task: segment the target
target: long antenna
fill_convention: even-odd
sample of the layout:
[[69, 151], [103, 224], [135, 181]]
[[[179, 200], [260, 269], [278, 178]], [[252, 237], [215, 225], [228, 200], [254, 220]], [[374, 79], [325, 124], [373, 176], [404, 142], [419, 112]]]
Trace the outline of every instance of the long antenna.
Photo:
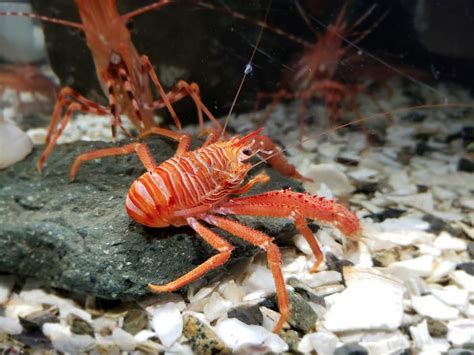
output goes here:
[[[223, 129], [221, 133], [221, 137], [225, 132], [226, 128], [227, 128], [230, 117], [233, 112], [235, 106], [238, 98], [242, 89], [247, 76], [251, 74], [253, 69], [252, 64], [254, 58], [261, 40], [263, 33], [265, 27], [261, 26], [260, 29], [255, 46], [254, 47], [250, 59], [245, 68], [244, 73], [233, 101], [230, 108], [224, 124]], [[263, 23], [266, 23], [268, 16], [270, 8], [271, 8], [272, 0], [269, 0]]]
[[262, 27], [289, 39], [294, 42], [299, 44], [305, 47], [311, 47], [315, 44], [305, 40], [299, 37], [285, 31], [279, 28], [273, 26], [263, 21], [255, 19], [251, 17], [237, 11], [229, 9], [227, 6], [223, 7], [218, 7], [212, 4], [200, 1], [199, 0], [196, 4], [201, 7], [213, 10], [214, 11], [226, 13], [234, 17], [239, 19], [256, 25]]
[[[168, 0], [161, 0], [154, 3], [147, 5], [141, 7], [125, 14], [120, 17], [124, 20], [128, 20], [134, 17], [150, 11], [158, 9], [169, 4], [173, 2], [174, 1]], [[98, 1], [103, 1], [101, 0], [95, 0]]]
[[43, 21], [66, 26], [74, 28], [81, 30], [84, 30], [83, 24], [70, 21], [59, 19], [54, 18], [46, 16], [39, 15], [31, 13], [23, 12], [18, 12], [10, 11], [6, 12], [2, 11], [1, 13], [0, 11], [0, 16], [10, 16], [27, 17], [29, 18]]

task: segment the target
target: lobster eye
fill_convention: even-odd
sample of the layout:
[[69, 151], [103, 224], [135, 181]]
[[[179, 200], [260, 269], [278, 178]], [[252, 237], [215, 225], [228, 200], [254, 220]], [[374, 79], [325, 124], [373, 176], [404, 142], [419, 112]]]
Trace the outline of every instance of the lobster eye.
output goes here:
[[244, 148], [242, 151], [243, 154], [247, 156], [250, 156], [252, 153], [251, 149], [247, 148]]

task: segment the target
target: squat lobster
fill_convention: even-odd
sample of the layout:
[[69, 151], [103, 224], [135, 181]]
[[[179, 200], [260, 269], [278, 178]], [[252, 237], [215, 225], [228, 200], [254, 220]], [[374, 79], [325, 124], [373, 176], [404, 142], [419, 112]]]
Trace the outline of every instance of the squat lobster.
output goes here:
[[260, 153], [266, 153], [258, 143], [261, 128], [243, 137], [236, 136], [230, 139], [225, 139], [212, 133], [201, 148], [191, 151], [186, 151], [187, 147], [180, 146], [175, 156], [157, 166], [145, 143], [131, 143], [120, 148], [110, 148], [80, 155], [76, 160], [71, 171], [71, 179], [75, 178], [78, 168], [84, 161], [107, 156], [126, 154], [136, 152], [147, 171], [132, 183], [126, 198], [125, 205], [130, 218], [143, 225], [153, 227], [182, 226], [189, 225], [205, 241], [219, 252], [189, 272], [168, 284], [162, 285], [149, 284], [149, 289], [153, 292], [172, 292], [200, 277], [206, 273], [224, 264], [230, 256], [234, 247], [205, 225], [212, 225], [255, 245], [267, 252], [268, 263], [275, 281], [278, 305], [281, 315], [273, 331], [279, 333], [289, 316], [289, 302], [282, 272], [280, 251], [271, 237], [225, 216], [230, 215], [244, 215], [289, 218], [294, 221], [297, 229], [306, 238], [317, 260], [311, 270], [315, 272], [323, 259], [323, 254], [306, 222], [307, 218], [332, 224], [349, 238], [357, 240], [361, 230], [359, 221], [355, 214], [342, 205], [324, 198], [303, 193], [297, 193], [288, 189], [268, 192], [246, 197], [232, 197], [248, 191], [254, 184], [269, 182], [269, 177], [263, 173], [257, 175], [244, 184], [244, 180], [253, 165], [246, 161]]

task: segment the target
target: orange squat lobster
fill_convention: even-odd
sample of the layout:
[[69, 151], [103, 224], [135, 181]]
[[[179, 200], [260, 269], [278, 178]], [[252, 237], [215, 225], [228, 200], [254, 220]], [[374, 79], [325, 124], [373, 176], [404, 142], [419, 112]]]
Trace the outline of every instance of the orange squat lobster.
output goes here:
[[275, 281], [277, 300], [281, 316], [273, 331], [279, 333], [289, 316], [289, 302], [282, 272], [280, 251], [270, 236], [225, 217], [227, 215], [239, 215], [262, 216], [293, 219], [298, 230], [306, 239], [317, 259], [311, 271], [316, 271], [323, 259], [323, 254], [306, 222], [309, 219], [332, 224], [349, 238], [357, 241], [361, 228], [358, 218], [344, 206], [328, 199], [303, 193], [298, 193], [288, 190], [273, 191], [246, 197], [232, 197], [248, 191], [255, 183], [267, 183], [270, 177], [262, 173], [257, 175], [244, 184], [244, 180], [253, 165], [247, 161], [256, 155], [262, 153], [262, 148], [258, 145], [261, 128], [243, 137], [237, 136], [227, 140], [210, 135], [206, 143], [200, 148], [193, 151], [179, 150], [174, 157], [165, 161], [157, 166], [145, 143], [132, 143], [120, 148], [104, 149], [101, 154], [79, 156], [73, 166], [70, 177], [74, 179], [80, 165], [87, 160], [113, 155], [136, 153], [148, 171], [134, 181], [127, 195], [125, 205], [129, 216], [138, 223], [151, 227], [184, 226], [189, 225], [205, 241], [219, 252], [188, 273], [165, 285], [148, 284], [152, 292], [172, 292], [200, 277], [207, 272], [224, 264], [230, 257], [233, 246], [207, 227], [211, 224], [266, 251], [269, 266]]
[[[69, 87], [63, 88], [58, 95], [46, 140], [47, 147], [38, 162], [38, 169], [41, 174], [44, 163], [56, 144], [59, 137], [76, 111], [101, 115], [111, 115], [112, 137], [116, 136], [117, 127], [123, 130], [127, 135], [132, 136], [122, 125], [120, 115], [125, 113], [141, 136], [156, 134], [168, 137], [184, 144], [189, 144], [190, 137], [179, 132], [157, 127], [154, 118], [154, 110], [165, 107], [169, 110], [179, 131], [181, 131], [181, 124], [171, 104], [189, 95], [196, 104], [201, 128], [203, 124], [203, 111], [218, 129], [220, 126], [213, 116], [201, 101], [198, 84], [180, 81], [169, 92], [165, 92], [147, 56], [139, 55], [131, 40], [131, 36], [126, 26], [126, 22], [133, 17], [148, 11], [160, 8], [171, 3], [171, 0], [158, 1], [123, 15], [119, 14], [116, 5], [116, 0], [75, 0], [82, 22], [78, 23], [27, 13], [11, 12], [0, 12], [0, 16], [19, 16], [30, 17], [83, 30], [96, 67], [97, 76], [104, 93], [108, 98], [108, 107], [100, 105], [84, 97]], [[154, 101], [149, 80], [150, 77], [161, 98]]]

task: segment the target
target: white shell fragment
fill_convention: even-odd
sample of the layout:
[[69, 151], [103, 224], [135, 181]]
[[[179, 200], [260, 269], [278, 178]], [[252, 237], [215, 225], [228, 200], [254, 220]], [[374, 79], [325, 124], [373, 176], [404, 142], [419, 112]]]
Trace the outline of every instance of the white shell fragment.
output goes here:
[[448, 306], [441, 301], [433, 295], [428, 295], [426, 296], [416, 297], [416, 296], [412, 298], [412, 306], [418, 314], [439, 320], [448, 320], [455, 319], [459, 316], [459, 311], [455, 308]]
[[14, 164], [19, 161], [23, 160], [32, 150], [33, 145], [28, 135], [15, 125], [0, 118], [0, 169], [3, 169]]
[[131, 351], [135, 349], [136, 345], [136, 341], [133, 335], [125, 331], [120, 328], [115, 328], [112, 333], [111, 337], [115, 344], [117, 344], [122, 350], [127, 351]]
[[470, 319], [462, 319], [458, 320], [452, 321], [448, 324], [448, 337], [447, 335], [448, 340], [456, 346], [460, 346], [466, 343], [474, 342], [474, 320]]
[[203, 309], [204, 314], [209, 321], [211, 322], [219, 318], [225, 314], [232, 307], [232, 302], [224, 299], [217, 292], [213, 292]]
[[370, 333], [363, 336], [359, 343], [363, 347], [368, 350], [369, 354], [398, 354], [410, 347], [410, 343], [407, 336], [403, 335], [400, 331], [396, 331], [392, 332], [380, 332]]
[[176, 304], [171, 302], [165, 304], [158, 308], [154, 309], [153, 318], [152, 316], [151, 325], [152, 329], [155, 331], [162, 344], [168, 347], [170, 346], [181, 336], [183, 328], [183, 319], [180, 310]]
[[447, 250], [462, 251], [466, 250], [467, 246], [467, 244], [465, 240], [458, 238], [453, 237], [447, 233], [443, 232], [435, 239], [434, 244], [435, 247], [441, 250]]
[[34, 289], [30, 290], [26, 290], [21, 292], [19, 296], [23, 300], [31, 303], [52, 305], [58, 307], [60, 312], [60, 317], [66, 318], [69, 314], [73, 314], [78, 317], [90, 323], [92, 320], [91, 314], [81, 309], [71, 300], [62, 298], [52, 294], [49, 294], [44, 291], [40, 289]]
[[55, 349], [65, 353], [69, 353], [73, 354], [85, 352], [92, 349], [95, 345], [95, 339], [88, 335], [81, 335], [73, 334], [68, 327], [61, 324], [51, 323], [45, 323], [42, 328], [43, 333], [50, 339]]
[[451, 274], [451, 278], [459, 285], [470, 293], [474, 293], [474, 276], [470, 275], [463, 270], [456, 270]]
[[466, 309], [468, 305], [469, 301], [469, 295], [467, 291], [459, 288], [453, 285], [452, 285], [441, 288], [431, 288], [430, 290], [433, 295], [446, 304], [450, 306], [457, 307], [460, 309]]
[[434, 268], [434, 260], [433, 256], [429, 255], [424, 255], [419, 257], [398, 262], [391, 263], [388, 269], [392, 272], [396, 273], [398, 271], [402, 271], [409, 272], [422, 277], [431, 275]]
[[426, 319], [421, 322], [415, 326], [409, 328], [414, 344], [415, 348], [420, 349], [422, 354], [436, 354], [447, 351], [449, 348], [449, 342], [443, 339], [440, 341], [435, 341], [429, 333]]
[[236, 350], [244, 344], [259, 345], [266, 345], [269, 349], [269, 351], [276, 353], [280, 353], [288, 350], [288, 345], [276, 334], [270, 332], [263, 327], [254, 325], [248, 325], [235, 318], [221, 320], [215, 327], [217, 336], [232, 350]]
[[314, 351], [319, 355], [333, 355], [338, 343], [338, 338], [334, 334], [323, 331], [319, 332], [307, 334], [303, 337], [298, 346], [298, 351], [304, 353], [310, 353]]
[[[314, 180], [314, 183], [311, 184], [309, 183], [305, 185], [308, 191], [314, 193], [320, 188], [321, 184], [325, 184], [334, 194], [339, 195], [347, 194], [353, 191], [354, 189], [346, 175], [342, 172], [333, 164], [312, 164], [307, 170], [304, 175]], [[315, 185], [312, 189], [307, 185]]]
[[365, 329], [370, 330], [379, 329], [390, 330], [398, 328], [401, 324], [403, 313], [403, 301], [404, 287], [400, 281], [373, 269], [364, 268], [346, 267], [344, 270], [344, 276], [348, 287], [336, 297], [334, 302], [326, 314], [323, 320], [323, 326], [330, 331], [337, 332], [358, 330]]
[[21, 325], [18, 319], [14, 319], [0, 316], [0, 334], [4, 333], [5, 334], [9, 334], [14, 335], [21, 334], [23, 330]]
[[250, 275], [244, 280], [243, 285], [248, 291], [260, 290], [268, 294], [275, 292], [275, 285], [273, 277], [270, 270], [265, 266], [256, 264], [251, 266], [250, 270]]

